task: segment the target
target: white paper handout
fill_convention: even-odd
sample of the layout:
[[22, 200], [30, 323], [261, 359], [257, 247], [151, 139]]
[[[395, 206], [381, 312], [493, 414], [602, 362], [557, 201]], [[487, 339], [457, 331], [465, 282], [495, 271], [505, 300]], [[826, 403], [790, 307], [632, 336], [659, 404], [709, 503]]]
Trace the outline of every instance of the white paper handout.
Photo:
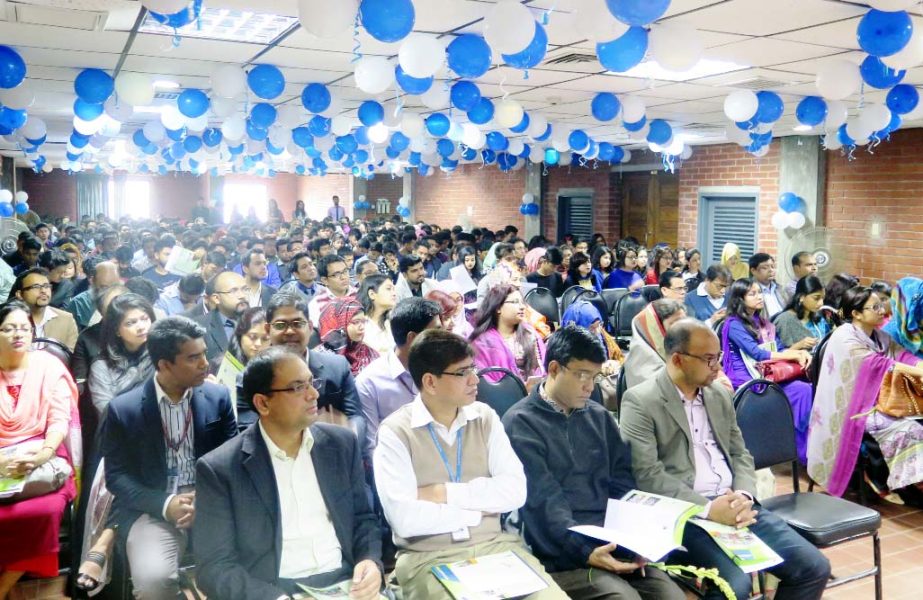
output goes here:
[[199, 267], [199, 261], [194, 258], [194, 253], [188, 249], [178, 246], [174, 246], [170, 253], [168, 260], [164, 268], [170, 273], [182, 276], [188, 275], [197, 271]]
[[432, 567], [432, 572], [446, 588], [455, 600], [499, 600], [522, 597], [546, 589], [548, 585], [526, 562], [512, 551], [500, 553]]

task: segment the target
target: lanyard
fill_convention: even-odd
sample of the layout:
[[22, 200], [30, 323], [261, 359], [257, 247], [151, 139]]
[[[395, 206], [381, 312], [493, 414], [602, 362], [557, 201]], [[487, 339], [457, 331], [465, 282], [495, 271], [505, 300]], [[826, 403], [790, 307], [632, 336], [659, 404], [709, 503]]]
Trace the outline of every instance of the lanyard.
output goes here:
[[162, 429], [165, 441], [168, 447], [174, 454], [178, 453], [179, 449], [188, 437], [189, 429], [192, 419], [191, 401], [190, 399], [185, 416], [185, 422], [182, 434], [178, 441], [174, 443], [168, 430], [162, 419], [161, 420]]
[[462, 472], [462, 427], [457, 431], [456, 438], [456, 473], [453, 475], [448, 459], [442, 446], [439, 442], [432, 423], [428, 423], [427, 427], [447, 472], [452, 483], [457, 483], [461, 482]]

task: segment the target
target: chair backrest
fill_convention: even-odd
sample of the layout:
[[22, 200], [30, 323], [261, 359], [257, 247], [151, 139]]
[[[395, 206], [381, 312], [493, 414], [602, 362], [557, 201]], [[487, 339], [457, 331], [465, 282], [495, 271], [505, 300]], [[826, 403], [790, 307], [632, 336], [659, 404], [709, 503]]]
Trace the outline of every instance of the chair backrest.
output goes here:
[[659, 299], [663, 298], [659, 285], [644, 285], [641, 289], [641, 295], [645, 297], [649, 303]]
[[809, 366], [807, 374], [812, 385], [812, 388], [816, 394], [816, 391], [826, 348], [833, 331], [831, 330], [816, 344], [813, 353], [812, 361]]
[[[528, 394], [526, 387], [520, 378], [510, 370], [499, 367], [489, 367], [478, 371], [479, 380], [477, 391], [478, 400], [488, 405], [496, 411], [501, 418], [509, 408]], [[489, 373], [503, 373], [502, 378], [496, 382], [491, 382], [483, 376]]]
[[748, 382], [739, 388], [734, 397], [734, 402], [738, 424], [746, 446], [753, 457], [756, 470], [787, 462], [797, 463], [798, 456], [795, 435], [794, 419], [788, 398], [780, 386], [767, 380], [757, 379]]
[[638, 293], [632, 293], [625, 295], [618, 300], [614, 320], [615, 330], [614, 335], [621, 337], [630, 337], [632, 333], [632, 319], [647, 306], [648, 302], [644, 296]]
[[609, 317], [610, 313], [607, 304], [601, 295], [594, 291], [591, 290], [587, 290], [578, 297], [578, 301], [583, 302], [588, 302], [594, 306], [598, 311], [602, 319], [603, 326], [608, 330], [609, 328]]
[[621, 403], [625, 393], [628, 388], [627, 376], [623, 370], [617, 378], [616, 393], [616, 415], [620, 416]]
[[601, 291], [602, 298], [606, 302], [609, 319], [608, 328], [610, 332], [615, 333], [617, 326], [615, 321], [616, 307], [619, 299], [630, 292], [627, 288], [613, 288], [611, 289], [605, 289]]
[[32, 343], [32, 349], [36, 350], [40, 349], [58, 358], [69, 369], [73, 353], [68, 347], [58, 340], [49, 338], [35, 338]]
[[560, 323], [560, 316], [557, 301], [549, 289], [541, 287], [536, 287], [529, 291], [524, 298], [525, 303], [540, 314], [544, 316], [550, 327]]
[[561, 298], [561, 314], [563, 314], [571, 304], [589, 290], [581, 286], [575, 285], [565, 290]]
[[721, 339], [722, 335], [723, 328], [726, 317], [721, 317], [713, 323], [712, 328], [716, 335]]

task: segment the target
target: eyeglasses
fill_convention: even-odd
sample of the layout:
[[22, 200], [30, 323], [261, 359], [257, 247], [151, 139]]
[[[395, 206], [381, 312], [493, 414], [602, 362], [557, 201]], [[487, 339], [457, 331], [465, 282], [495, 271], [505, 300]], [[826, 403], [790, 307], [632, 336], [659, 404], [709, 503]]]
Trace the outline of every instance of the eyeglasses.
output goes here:
[[713, 368], [719, 365], [723, 358], [723, 352], [720, 352], [716, 355], [710, 355], [702, 356], [685, 353], [680, 352], [681, 355], [690, 357], [695, 358], [702, 361], [706, 363], [708, 367]]
[[456, 371], [444, 371], [439, 375], [448, 375], [456, 377], [464, 378], [472, 376], [472, 375], [477, 376], [479, 368], [473, 365], [468, 367], [463, 368]]
[[5, 326], [0, 328], [0, 333], [7, 335], [12, 335], [16, 333], [31, 334], [33, 330], [31, 326]]
[[518, 305], [520, 305], [524, 303], [522, 301], [517, 299], [512, 299], [514, 300], [507, 300], [503, 302], [503, 304]]
[[342, 270], [334, 273], [330, 273], [326, 276], [329, 278], [337, 278], [345, 276], [348, 276], [348, 270]]
[[236, 295], [250, 291], [245, 287], [237, 287], [226, 291], [217, 291], [217, 289], [215, 293], [220, 294], [225, 294]]
[[884, 311], [886, 307], [883, 303], [877, 303], [873, 305], [868, 307], [864, 307], [862, 311], [869, 310], [875, 312], [880, 312]]
[[685, 286], [681, 286], [683, 287], [673, 287], [667, 288], [670, 290], [674, 292], [686, 294], [687, 290]]
[[27, 287], [23, 287], [21, 291], [23, 292], [34, 291], [47, 291], [52, 289], [51, 283], [47, 283], [43, 284], [35, 284]]
[[591, 382], [597, 383], [601, 381], [603, 377], [601, 373], [592, 373], [584, 371], [579, 371], [571, 369], [565, 365], [561, 365], [562, 369], [574, 373], [578, 380], [582, 383], [587, 383]]
[[278, 388], [269, 390], [270, 393], [279, 393], [288, 392], [300, 394], [305, 392], [309, 387], [314, 389], [319, 392], [322, 390], [324, 381], [319, 379], [315, 379], [310, 382], [296, 382], [285, 388]]
[[297, 331], [304, 330], [308, 325], [308, 321], [304, 320], [296, 320], [292, 321], [273, 321], [271, 324], [272, 329], [277, 332], [283, 332], [291, 328]]

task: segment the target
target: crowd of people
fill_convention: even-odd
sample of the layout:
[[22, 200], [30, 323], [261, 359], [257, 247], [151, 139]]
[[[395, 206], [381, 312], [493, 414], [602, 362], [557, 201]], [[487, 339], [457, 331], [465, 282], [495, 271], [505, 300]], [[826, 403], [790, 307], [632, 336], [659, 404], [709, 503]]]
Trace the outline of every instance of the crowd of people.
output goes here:
[[[831, 572], [827, 558], [761, 505], [757, 474], [734, 418], [733, 390], [763, 375], [766, 362], [790, 363], [797, 375], [780, 383], [792, 407], [799, 457], [816, 483], [841, 496], [852, 477], [862, 439], [872, 437], [882, 458], [868, 477], [878, 492], [918, 504], [923, 473], [923, 428], [917, 420], [888, 415], [867, 404], [899, 364], [913, 374], [922, 356], [913, 321], [920, 283], [862, 285], [846, 273], [822, 282], [810, 253], [793, 256], [794, 281], [780, 287], [774, 257], [759, 252], [744, 260], [735, 244], [727, 244], [718, 263], [704, 266], [698, 249], [642, 246], [629, 237], [609, 246], [604, 236], [522, 239], [513, 225], [499, 231], [404, 223], [400, 218], [351, 221], [336, 201], [323, 222], [306, 221], [303, 209], [287, 221], [276, 207], [267, 223], [248, 219], [225, 225], [200, 204], [191, 220], [113, 221], [102, 215], [37, 223], [0, 265], [0, 424], [0, 492], [9, 488], [0, 507], [0, 600], [24, 574], [45, 577], [58, 574], [58, 534], [65, 505], [79, 498], [83, 533], [77, 586], [94, 595], [110, 582], [117, 552], [123, 554], [136, 598], [178, 598], [180, 564], [191, 546], [197, 585], [209, 598], [274, 600], [299, 594], [300, 586], [324, 587], [348, 581], [353, 598], [370, 599], [396, 585], [407, 600], [449, 597], [432, 567], [511, 550], [546, 583], [532, 598], [684, 598], [682, 588], [643, 557], [572, 531], [572, 526], [604, 524], [608, 500], [639, 489], [700, 504], [708, 519], [753, 530], [785, 560], [769, 570], [780, 580], [776, 598], [820, 598]], [[752, 580], [700, 529], [687, 526], [682, 549], [666, 561], [715, 569], [739, 598], [749, 597]], [[608, 312], [590, 299], [608, 288], [646, 298], [632, 321], [631, 339], [617, 339]], [[512, 375], [528, 393], [502, 415], [477, 399], [478, 381], [496, 382]], [[542, 288], [559, 300], [574, 286], [585, 290], [552, 321], [529, 304], [529, 289]], [[621, 377], [627, 391], [615, 416], [599, 389]], [[814, 383], [806, 374], [820, 346], [826, 346]], [[522, 529], [503, 527], [503, 515], [518, 510]], [[183, 271], [170, 257], [180, 251], [195, 265]], [[726, 598], [719, 586], [704, 584], [704, 598]]]

